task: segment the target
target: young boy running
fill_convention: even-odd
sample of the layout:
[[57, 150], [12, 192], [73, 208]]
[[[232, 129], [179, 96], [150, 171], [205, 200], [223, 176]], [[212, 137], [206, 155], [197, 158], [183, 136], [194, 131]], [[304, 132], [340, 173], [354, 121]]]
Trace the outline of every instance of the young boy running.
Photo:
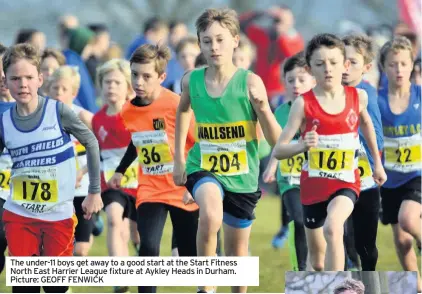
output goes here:
[[[379, 92], [379, 104], [383, 126], [384, 142], [383, 163], [389, 177], [381, 190], [383, 215], [383, 223], [392, 225], [396, 251], [403, 269], [407, 271], [419, 271], [415, 251], [413, 247], [413, 239], [420, 247], [421, 239], [421, 108], [421, 87], [410, 83], [410, 77], [413, 65], [412, 49], [410, 41], [404, 37], [396, 37], [391, 41], [387, 42], [380, 50], [380, 64], [385, 72], [388, 79], [388, 87]], [[418, 292], [422, 291], [420, 277], [418, 272]]]
[[[3, 226], [2, 218], [3, 212], [3, 206], [6, 200], [10, 193], [10, 189], [9, 185], [11, 172], [12, 162], [10, 155], [6, 149], [4, 149], [2, 154], [0, 154], [0, 275], [3, 270], [5, 265], [5, 256], [4, 254], [7, 247], [7, 242]], [[5, 76], [4, 75], [2, 62], [0, 62], [0, 112], [1, 114], [10, 108], [15, 104], [14, 100], [9, 91], [6, 87], [4, 81]], [[7, 49], [7, 48], [0, 43], [0, 61]]]
[[[360, 174], [361, 192], [358, 200], [355, 204], [351, 219], [354, 233], [351, 237], [354, 241], [357, 253], [359, 254], [363, 271], [375, 271], [378, 257], [378, 251], [376, 245], [377, 230], [379, 218], [380, 200], [379, 186], [375, 182], [372, 176], [372, 172], [374, 169], [374, 160], [371, 154], [361, 128], [359, 128], [359, 137], [361, 144], [358, 158], [359, 162], [358, 166]], [[372, 61], [374, 57], [373, 46], [371, 39], [365, 36], [350, 35], [342, 39], [345, 45], [346, 59], [350, 64], [343, 75], [342, 80], [343, 85], [354, 87], [365, 90], [368, 96], [368, 101], [367, 110], [373, 124], [376, 136], [377, 145], [380, 152], [383, 147], [383, 139], [381, 117], [378, 105], [378, 99], [376, 89], [362, 79], [363, 75], [371, 69]]]
[[[289, 224], [289, 245], [290, 257], [294, 271], [306, 271], [307, 250], [302, 208], [300, 200], [300, 176], [303, 164], [305, 160], [303, 152], [293, 157], [281, 161], [280, 164], [272, 155], [263, 176], [265, 182], [270, 182], [274, 181], [276, 176], [280, 194], [290, 216], [293, 220]], [[306, 70], [306, 62], [304, 53], [301, 52], [286, 60], [283, 66], [283, 83], [285, 86], [285, 96], [286, 102], [277, 108], [274, 114], [281, 127], [284, 128], [287, 122], [292, 105], [296, 98], [307, 92], [314, 86], [315, 82], [313, 78]], [[292, 144], [296, 143], [300, 136], [298, 132], [293, 139]]]
[[[87, 256], [93, 243], [93, 237], [92, 232], [94, 228], [94, 218], [88, 220], [84, 218], [84, 213], [82, 209], [82, 203], [88, 192], [89, 181], [87, 173], [87, 160], [85, 147], [73, 136], [71, 136], [75, 151], [76, 167], [76, 176], [75, 197], [73, 201], [76, 215], [78, 219], [78, 223], [75, 230], [75, 249], [74, 254], [77, 256]], [[91, 129], [92, 113], [73, 103], [77, 95], [80, 85], [80, 76], [76, 67], [66, 66], [60, 66], [49, 78], [49, 91], [50, 97], [63, 103], [71, 109], [87, 127]]]
[[[75, 136], [85, 147], [87, 151], [90, 184], [89, 193], [82, 204], [86, 219], [91, 218], [92, 214], [101, 210], [99, 157], [97, 140], [92, 133], [67, 106], [57, 101], [38, 96], [37, 92], [44, 81], [39, 71], [40, 63], [40, 55], [34, 47], [28, 44], [19, 44], [8, 49], [3, 58], [3, 67], [6, 78], [6, 85], [17, 105], [3, 113], [1, 117], [0, 139], [0, 151], [7, 147], [13, 161], [11, 183], [11, 192], [4, 206], [3, 220], [8, 244], [9, 256], [73, 256], [74, 229], [77, 223], [74, 213], [73, 201], [76, 179], [75, 160], [73, 145], [69, 133]], [[40, 292], [40, 287], [21, 286], [12, 288], [14, 292]], [[65, 292], [69, 288], [64, 286], [50, 286], [43, 289], [52, 292]]]
[[[140, 47], [134, 52], [130, 60], [132, 77], [132, 86], [137, 96], [131, 101], [123, 106], [121, 116], [126, 127], [131, 134], [132, 139], [114, 175], [109, 182], [111, 188], [116, 189], [122, 184], [122, 180], [127, 169], [137, 157], [140, 166], [138, 181], [139, 185], [136, 202], [137, 210], [138, 229], [141, 241], [139, 256], [159, 256], [161, 239], [168, 212], [170, 215], [180, 257], [181, 256], [196, 256], [196, 235], [198, 224], [198, 208], [196, 204], [187, 204], [189, 198], [187, 190], [183, 187], [177, 187], [172, 180], [173, 167], [175, 130], [177, 106], [180, 100], [179, 96], [161, 86], [166, 77], [166, 67], [170, 57], [170, 48], [163, 46], [157, 46], [149, 44]], [[184, 153], [185, 155], [194, 143], [194, 132], [192, 119], [191, 128]], [[137, 290], [141, 293], [156, 292], [156, 286], [139, 286]]]
[[[105, 105], [99, 112], [94, 115], [92, 122], [93, 131], [97, 138], [99, 143], [102, 162], [102, 172], [101, 183], [102, 197], [104, 204], [104, 209], [107, 215], [107, 243], [108, 251], [110, 256], [129, 256], [128, 243], [131, 236], [137, 250], [140, 242], [136, 226], [137, 219], [135, 206], [138, 181], [138, 165], [135, 161], [127, 170], [119, 189], [110, 189], [106, 183], [111, 179], [125, 152], [131, 138], [130, 132], [125, 128], [121, 114], [122, 109], [125, 102], [132, 99], [134, 95], [131, 84], [131, 75], [129, 62], [122, 59], [114, 59], [97, 68], [97, 84]], [[114, 292], [127, 292], [128, 286], [119, 287], [114, 287]]]
[[[344, 270], [344, 264], [343, 227], [346, 220], [352, 212], [360, 191], [359, 170], [357, 164], [357, 153], [359, 146], [358, 128], [361, 127], [371, 154], [374, 159], [374, 179], [378, 185], [384, 184], [386, 177], [379, 155], [373, 125], [366, 109], [368, 97], [363, 90], [342, 86], [341, 82], [343, 73], [350, 63], [345, 60], [345, 50], [343, 42], [335, 36], [330, 34], [321, 34], [316, 36], [308, 43], [306, 51], [306, 60], [308, 68], [317, 81], [314, 89], [297, 98], [293, 104], [287, 124], [274, 150], [274, 156], [279, 159], [286, 159], [298, 154], [305, 152], [305, 162], [302, 168], [300, 184], [301, 201], [303, 205], [305, 229], [311, 264], [315, 270], [339, 271]], [[295, 144], [289, 144], [299, 129], [303, 140]]]
[[[194, 70], [183, 77], [183, 90], [180, 103], [177, 111], [174, 180], [177, 185], [186, 186], [200, 208], [200, 216], [197, 241], [198, 256], [214, 256], [216, 251], [217, 233], [223, 221], [225, 254], [229, 256], [247, 256], [250, 231], [254, 217], [254, 210], [261, 195], [258, 185], [259, 168], [258, 145], [256, 126], [258, 119], [268, 142], [272, 145], [276, 142], [281, 130], [271, 111], [263, 82], [257, 75], [236, 67], [232, 61], [233, 52], [239, 41], [239, 23], [235, 11], [228, 9], [207, 9], [196, 21], [197, 34], [201, 49], [209, 66]], [[193, 109], [196, 121], [197, 141], [189, 153], [186, 164], [184, 154], [186, 139]], [[232, 292], [246, 292], [247, 286], [233, 286]], [[201, 287], [200, 293], [212, 291], [212, 286]]]

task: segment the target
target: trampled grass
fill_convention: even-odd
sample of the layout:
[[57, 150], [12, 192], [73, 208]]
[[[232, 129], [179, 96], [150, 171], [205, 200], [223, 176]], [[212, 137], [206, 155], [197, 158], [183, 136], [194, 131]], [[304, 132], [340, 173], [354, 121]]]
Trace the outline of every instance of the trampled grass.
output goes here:
[[[274, 250], [270, 243], [273, 235], [279, 227], [280, 222], [279, 211], [279, 198], [267, 196], [261, 200], [256, 210], [257, 218], [254, 224], [252, 233], [250, 246], [253, 256], [260, 256], [260, 286], [256, 287], [250, 287], [248, 292], [259, 292], [276, 293], [284, 292], [284, 273], [291, 269], [287, 246], [280, 250]], [[395, 252], [391, 228], [380, 224], [379, 229], [378, 238], [379, 258], [377, 270], [382, 271], [400, 271], [401, 267], [398, 260]], [[106, 231], [101, 236], [97, 237], [89, 255], [96, 256], [106, 256], [107, 252], [105, 236]], [[168, 219], [162, 240], [161, 251], [161, 255], [166, 256], [170, 255], [171, 229], [170, 217]], [[85, 292], [83, 293], [112, 292], [112, 287], [72, 287], [73, 293]], [[158, 291], [163, 293], [176, 292], [185, 292], [196, 293], [196, 287], [159, 287]], [[11, 292], [11, 287], [5, 287], [5, 273], [0, 274], [0, 292]], [[230, 288], [226, 287], [219, 287], [217, 292], [230, 292]], [[133, 293], [138, 291], [136, 287], [131, 287], [130, 291]]]

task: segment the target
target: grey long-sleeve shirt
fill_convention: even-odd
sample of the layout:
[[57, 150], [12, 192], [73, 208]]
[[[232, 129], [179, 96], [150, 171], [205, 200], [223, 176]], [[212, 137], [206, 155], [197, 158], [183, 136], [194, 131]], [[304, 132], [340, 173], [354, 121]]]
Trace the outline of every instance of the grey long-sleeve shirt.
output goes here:
[[[100, 158], [98, 141], [95, 136], [73, 111], [73, 110], [59, 101], [59, 118], [64, 131], [74, 136], [86, 149], [89, 180], [89, 184], [88, 193], [101, 193], [100, 182]], [[20, 116], [17, 112], [16, 106], [13, 106], [12, 111], [12, 119], [19, 129], [26, 130], [30, 130], [37, 126], [42, 118], [43, 109], [46, 102], [46, 98], [42, 96], [39, 96], [39, 102], [36, 110], [28, 116]], [[5, 146], [4, 143], [3, 134], [0, 127], [0, 149], [2, 153]]]

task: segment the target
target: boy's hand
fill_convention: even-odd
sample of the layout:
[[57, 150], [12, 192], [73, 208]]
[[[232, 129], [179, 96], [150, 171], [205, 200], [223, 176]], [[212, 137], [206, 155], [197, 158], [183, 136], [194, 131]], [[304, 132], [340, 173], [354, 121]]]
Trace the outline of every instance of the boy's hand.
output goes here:
[[375, 164], [374, 167], [373, 177], [375, 182], [380, 186], [382, 186], [386, 181], [387, 180], [387, 176], [383, 167], [381, 164]]
[[110, 180], [107, 183], [108, 186], [114, 189], [116, 189], [120, 188], [120, 186], [122, 179], [124, 175], [120, 173], [114, 173], [114, 174]]
[[276, 179], [275, 175], [278, 164], [275, 165], [269, 164], [268, 163], [267, 167], [264, 172], [262, 177], [265, 184], [266, 183], [271, 183], [275, 181]]
[[195, 202], [191, 194], [187, 191], [184, 193], [183, 202], [186, 206], [187, 205]]
[[184, 186], [187, 180], [186, 172], [185, 167], [185, 163], [183, 162], [179, 162], [175, 161], [174, 164], [173, 173], [173, 177], [174, 183], [178, 186]]
[[312, 131], [307, 132], [305, 135], [303, 142], [306, 148], [306, 150], [308, 150], [313, 147], [316, 147], [318, 143], [318, 133], [316, 132], [317, 128], [317, 125], [314, 125], [311, 130]]
[[249, 91], [250, 91], [251, 98], [256, 105], [261, 105], [267, 97], [265, 92], [263, 93], [262, 89], [259, 88], [261, 87], [253, 86], [252, 86]]
[[91, 218], [92, 214], [97, 213], [103, 208], [103, 204], [100, 193], [96, 193], [94, 194], [90, 194], [86, 197], [82, 203], [82, 208], [84, 212], [84, 218], [88, 220]]

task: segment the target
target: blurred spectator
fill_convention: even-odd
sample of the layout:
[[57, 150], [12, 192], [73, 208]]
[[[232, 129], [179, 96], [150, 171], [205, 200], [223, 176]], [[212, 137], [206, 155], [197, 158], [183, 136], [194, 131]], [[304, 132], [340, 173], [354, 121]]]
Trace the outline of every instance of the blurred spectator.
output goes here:
[[[280, 66], [285, 59], [303, 50], [304, 46], [304, 42], [301, 36], [294, 28], [294, 17], [292, 12], [289, 7], [282, 5], [272, 7], [268, 11], [252, 12], [247, 13], [240, 16], [240, 24], [242, 30], [256, 47], [257, 51], [257, 57], [255, 71], [263, 80], [267, 90], [270, 102], [272, 98], [283, 94], [284, 88], [281, 82], [280, 71]], [[270, 26], [258, 26], [257, 21], [264, 18], [271, 21]]]
[[175, 50], [179, 42], [179, 41], [188, 36], [188, 29], [185, 23], [184, 23], [180, 21], [171, 21], [169, 25], [169, 46], [174, 50]]
[[233, 56], [233, 61], [234, 65], [240, 68], [246, 69], [246, 70], [250, 69], [255, 60], [256, 56], [256, 49], [255, 47], [246, 36], [242, 34], [240, 37], [239, 45], [238, 46], [235, 50]]
[[111, 43], [111, 44], [104, 56], [103, 61], [104, 63], [110, 60], [115, 59], [119, 59], [123, 58], [123, 49], [116, 43]]
[[168, 25], [162, 20], [157, 17], [153, 17], [149, 19], [144, 23], [144, 30], [143, 35], [138, 36], [128, 47], [126, 53], [126, 59], [129, 60], [133, 52], [140, 46], [144, 44], [158, 44], [160, 41], [160, 44], [166, 43], [169, 31]]
[[74, 29], [78, 27], [79, 25], [79, 21], [77, 17], [72, 15], [64, 15], [60, 18], [58, 26], [58, 35], [60, 47], [64, 49], [69, 47], [68, 46], [68, 37], [67, 35], [70, 29]]
[[[184, 72], [190, 71], [195, 68], [195, 63], [196, 59], [200, 52], [200, 49], [198, 44], [197, 37], [193, 36], [189, 36], [182, 39], [178, 44], [176, 48], [176, 56], [178, 61], [182, 67]], [[182, 93], [181, 92], [181, 77], [175, 80], [173, 84], [170, 85], [169, 89], [178, 94]]]
[[44, 80], [42, 86], [39, 90], [39, 94], [45, 96], [49, 96], [48, 90], [49, 88], [49, 78], [55, 70], [62, 66], [66, 64], [66, 58], [59, 50], [51, 48], [46, 48], [42, 54], [41, 59], [40, 70], [43, 75]]
[[[74, 33], [75, 28], [78, 24], [76, 17], [67, 15], [68, 16], [61, 17], [58, 26], [58, 33], [60, 40], [59, 40], [62, 47], [62, 52], [66, 58], [66, 64], [78, 67], [81, 78], [81, 83], [77, 97], [73, 102], [78, 105], [91, 112], [95, 113], [98, 109], [96, 102], [95, 90], [93, 82], [83, 60], [79, 54], [69, 48], [70, 41], [72, 32]], [[73, 47], [79, 47], [75, 44], [72, 44]]]
[[87, 26], [95, 35], [95, 39], [91, 42], [90, 47], [89, 57], [85, 61], [87, 68], [93, 81], [96, 79], [96, 71], [99, 66], [104, 62], [104, 57], [108, 50], [110, 46], [110, 41], [111, 39], [109, 31], [106, 25], [102, 24], [92, 24]]
[[[125, 57], [129, 60], [133, 52], [140, 46], [144, 44], [163, 44], [167, 43], [169, 35], [169, 28], [166, 22], [157, 17], [152, 17], [145, 22], [144, 27], [144, 34], [138, 37], [128, 46]], [[183, 74], [183, 70], [177, 60], [175, 56], [174, 52], [172, 52], [172, 57], [168, 64], [166, 73], [167, 75], [165, 80], [161, 85], [168, 88], [178, 79], [180, 79]]]
[[25, 43], [29, 43], [35, 47], [41, 52], [43, 51], [46, 45], [46, 37], [44, 33], [35, 29], [20, 29], [18, 33], [15, 42], [15, 44]]

